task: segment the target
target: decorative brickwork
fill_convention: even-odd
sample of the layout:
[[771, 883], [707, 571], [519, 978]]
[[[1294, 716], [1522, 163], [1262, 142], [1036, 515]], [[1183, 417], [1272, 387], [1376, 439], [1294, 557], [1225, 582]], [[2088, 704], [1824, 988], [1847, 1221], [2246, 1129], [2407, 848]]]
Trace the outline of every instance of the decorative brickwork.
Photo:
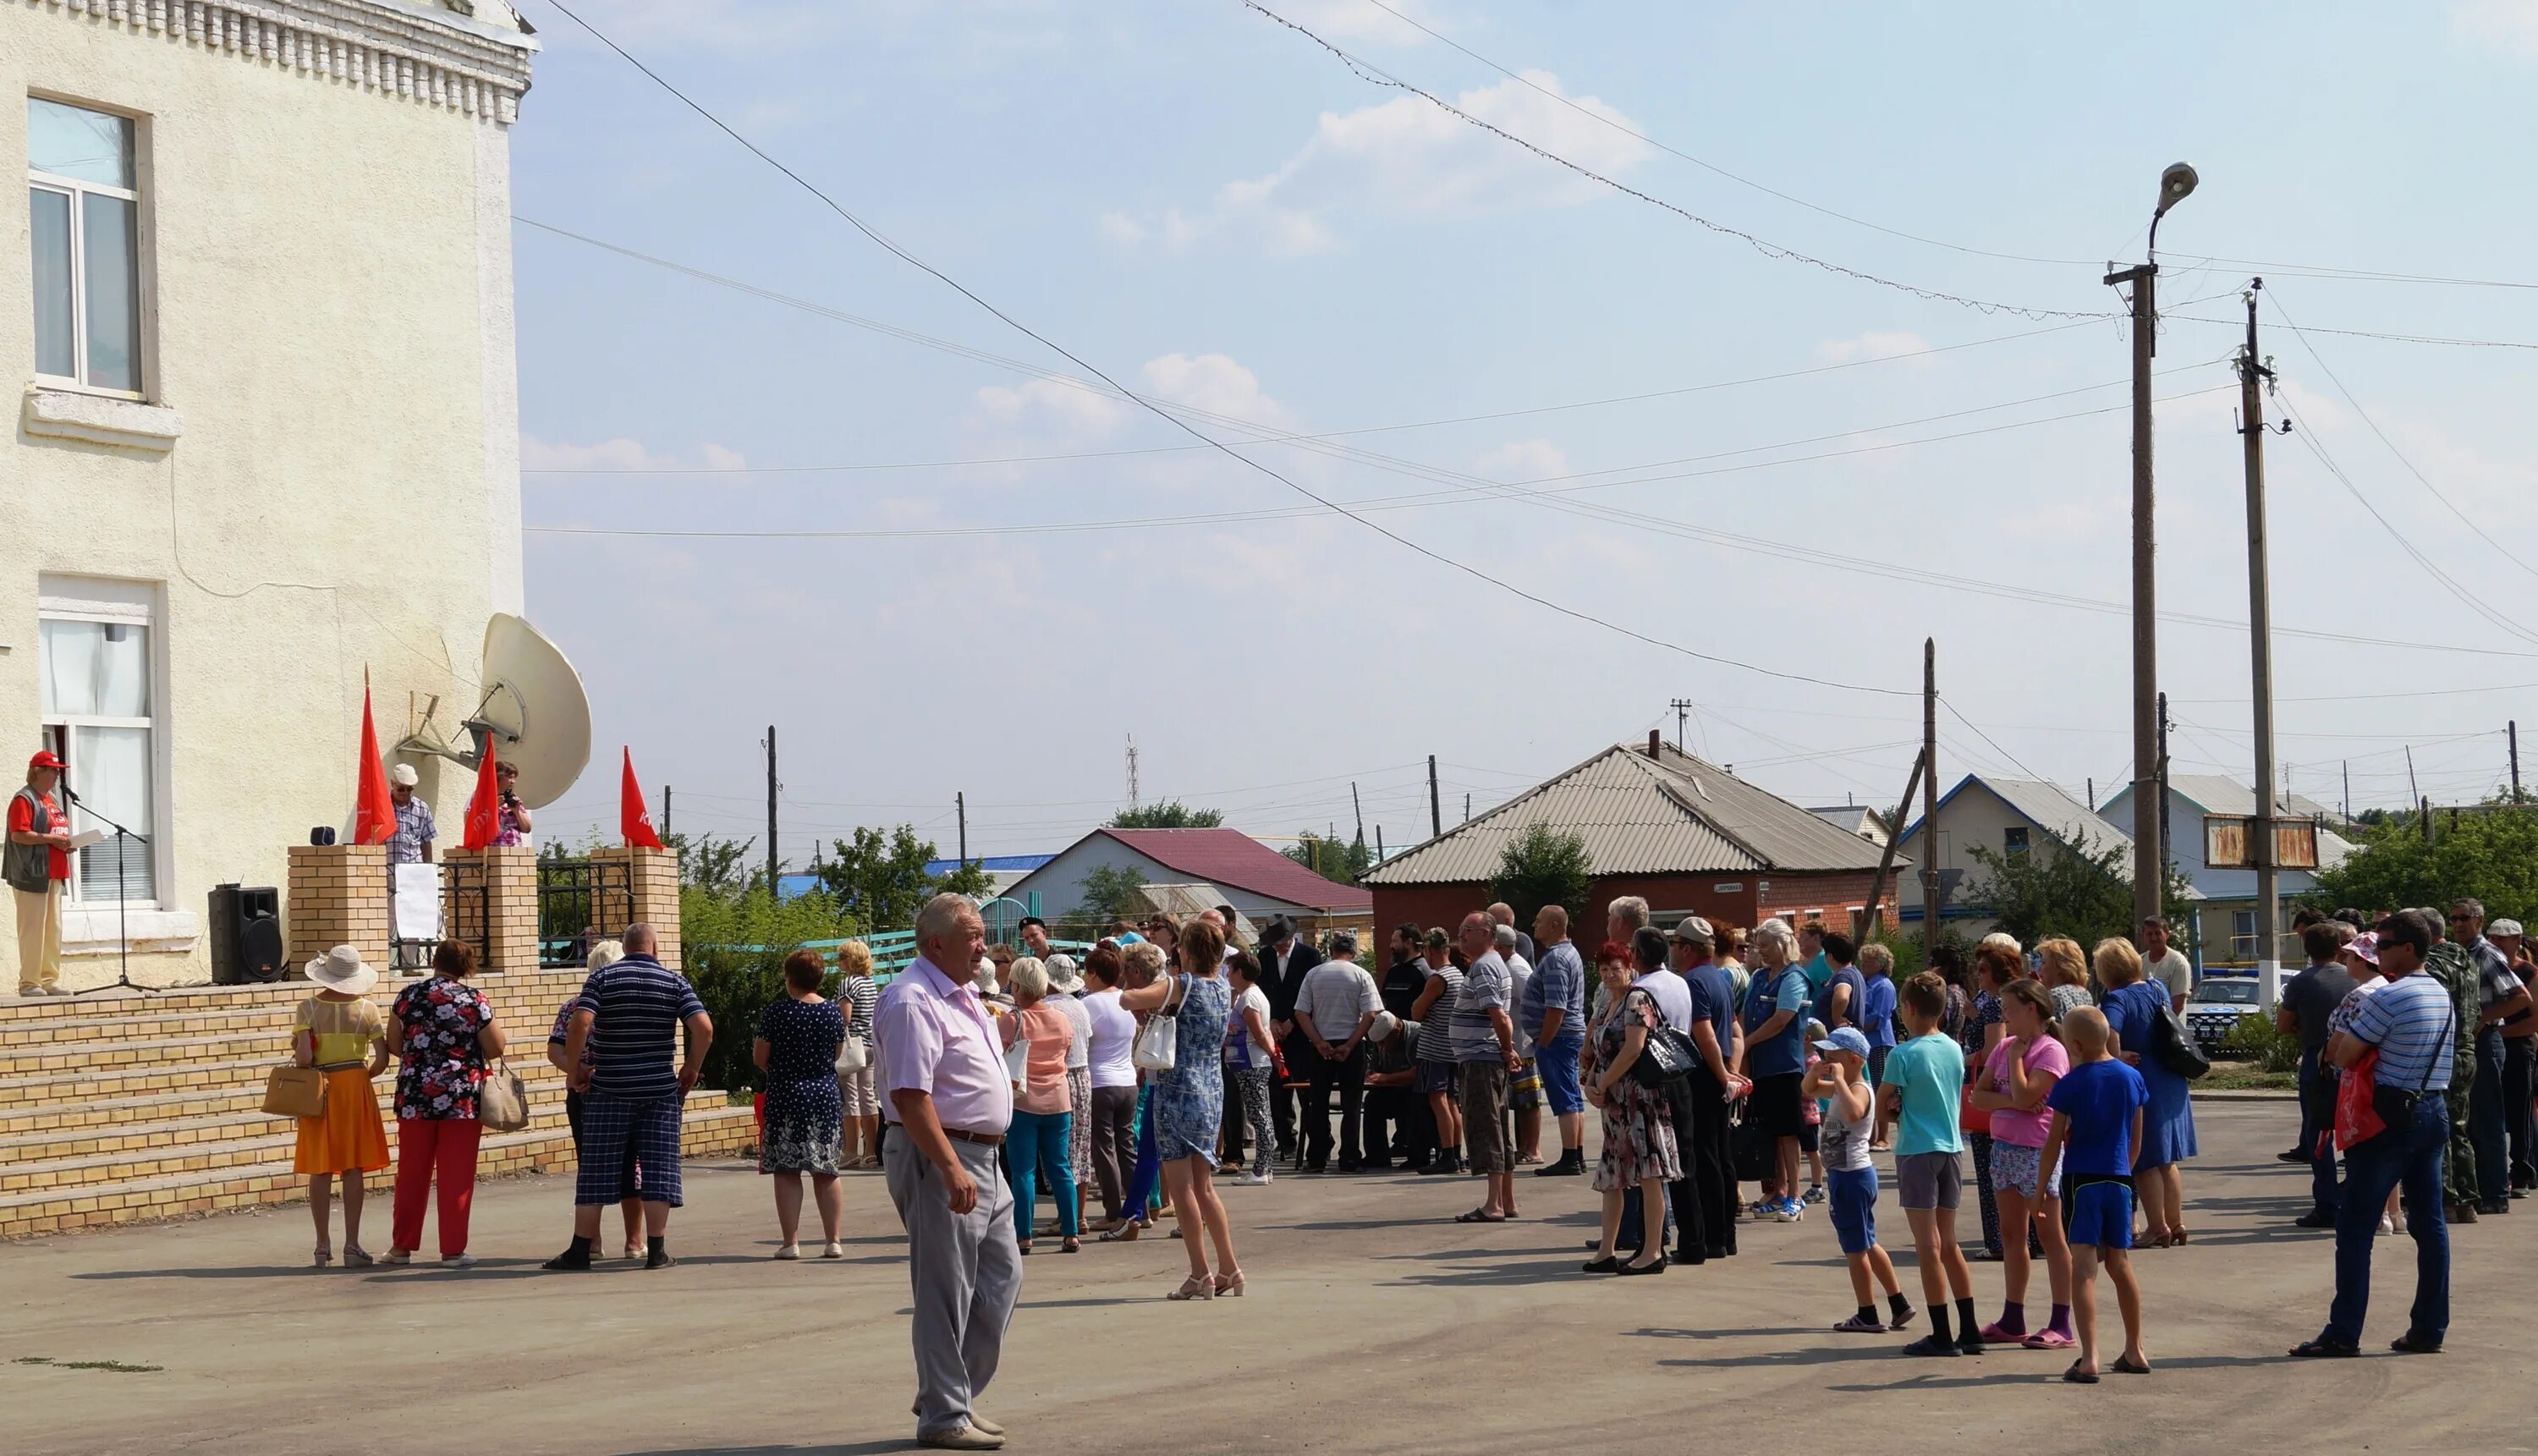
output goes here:
[[443, 889], [444, 936], [479, 949], [482, 969], [501, 972], [527, 972], [539, 969], [539, 942], [536, 853], [530, 846], [497, 846], [480, 850], [454, 849], [446, 852]]
[[660, 938], [659, 960], [666, 966], [682, 969], [680, 930], [679, 867], [676, 852], [633, 847], [595, 848], [590, 856], [595, 865], [622, 865], [632, 893], [633, 909], [628, 923], [644, 922], [653, 925]]
[[386, 845], [292, 846], [289, 855], [289, 887], [284, 912], [290, 960], [294, 969], [338, 945], [353, 945], [369, 964], [385, 968], [388, 959], [390, 912]]

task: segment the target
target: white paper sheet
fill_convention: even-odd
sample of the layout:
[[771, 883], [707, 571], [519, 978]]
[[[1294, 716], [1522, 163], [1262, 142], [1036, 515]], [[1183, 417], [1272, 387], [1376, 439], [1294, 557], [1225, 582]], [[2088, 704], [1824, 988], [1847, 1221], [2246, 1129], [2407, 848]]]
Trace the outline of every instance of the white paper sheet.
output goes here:
[[393, 866], [394, 885], [392, 907], [394, 934], [401, 940], [426, 941], [438, 939], [441, 933], [440, 866], [427, 863], [408, 863]]

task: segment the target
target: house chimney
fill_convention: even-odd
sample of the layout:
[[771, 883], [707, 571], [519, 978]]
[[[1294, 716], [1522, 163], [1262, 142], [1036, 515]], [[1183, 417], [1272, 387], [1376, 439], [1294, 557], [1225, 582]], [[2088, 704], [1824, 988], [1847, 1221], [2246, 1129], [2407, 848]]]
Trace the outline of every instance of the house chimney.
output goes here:
[[1659, 730], [1651, 729], [1648, 735], [1646, 751], [1647, 757], [1653, 760], [1659, 759], [1661, 751], [1661, 738]]

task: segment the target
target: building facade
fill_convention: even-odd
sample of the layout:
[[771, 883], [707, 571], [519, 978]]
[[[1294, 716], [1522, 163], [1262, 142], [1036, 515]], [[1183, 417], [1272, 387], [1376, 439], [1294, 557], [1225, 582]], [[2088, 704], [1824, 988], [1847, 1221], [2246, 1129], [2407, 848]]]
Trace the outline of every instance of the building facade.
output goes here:
[[[2242, 970], [2258, 964], [2254, 869], [2212, 867], [2206, 860], [2207, 818], [2251, 818], [2255, 808], [2252, 788], [2227, 776], [2174, 774], [2170, 777], [2168, 799], [2169, 860], [2175, 874], [2186, 881], [2201, 898], [2188, 950], [2199, 971], [2207, 967]], [[2356, 847], [2332, 830], [2341, 816], [2304, 796], [2293, 795], [2277, 803], [2277, 818], [2315, 823], [2319, 868], [2333, 868]], [[2277, 872], [2280, 943], [2272, 960], [2294, 968], [2305, 962], [2297, 938], [2289, 933], [2292, 902], [2315, 893], [2315, 875], [2307, 869], [2284, 869]], [[2103, 805], [2102, 814], [2114, 823], [2130, 824], [2134, 817], [2132, 788], [2128, 785]]]
[[[26, 169], [0, 239], [0, 351], [23, 384], [13, 441], [0, 455], [0, 730], [11, 775], [36, 746], [55, 746], [87, 803], [147, 838], [81, 852], [65, 921], [66, 987], [112, 981], [127, 925], [135, 981], [207, 980], [206, 898], [214, 885], [283, 886], [288, 846], [349, 820], [366, 670], [384, 747], [400, 740], [434, 697], [443, 733], [474, 710], [486, 620], [523, 606], [507, 149], [537, 43], [501, 0], [258, 0], [253, 6], [171, 0], [7, 0], [0, 11], [0, 153]], [[415, 760], [452, 843], [468, 783], [457, 765]]]
[[[1911, 820], [1897, 842], [1899, 850], [1938, 869], [1942, 922], [1956, 925], [1970, 939], [1997, 927], [1980, 898], [1987, 869], [1970, 851], [1981, 848], [1993, 856], [2032, 855], [2050, 858], [2081, 849], [2092, 855], [2116, 850], [2110, 873], [2128, 885], [2133, 866], [2131, 835], [2050, 782], [1969, 774], [1938, 799], [1934, 831], [1919, 819]], [[1922, 881], [1918, 872], [1903, 878], [1897, 890], [1902, 922], [1917, 925], [1923, 914]]]

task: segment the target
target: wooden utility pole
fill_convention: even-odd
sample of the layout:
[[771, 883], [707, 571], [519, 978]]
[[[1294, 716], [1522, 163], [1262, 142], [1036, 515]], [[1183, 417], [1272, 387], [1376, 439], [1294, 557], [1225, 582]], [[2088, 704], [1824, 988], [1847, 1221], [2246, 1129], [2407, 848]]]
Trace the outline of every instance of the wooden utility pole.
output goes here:
[[956, 813], [958, 821], [958, 852], [961, 862], [966, 865], [968, 859], [967, 847], [966, 815], [966, 791], [956, 792]]
[[1940, 913], [1938, 846], [1938, 830], [1935, 821], [1937, 802], [1936, 790], [1937, 694], [1935, 670], [1935, 638], [1925, 638], [1924, 665], [1924, 734], [1920, 766], [1924, 842], [1921, 847], [1921, 874], [1923, 908], [1922, 940], [1924, 969], [1929, 968], [1935, 948]]
[[1365, 837], [1365, 826], [1362, 806], [1357, 783], [1352, 780], [1352, 801], [1356, 822], [1356, 837], [1361, 843]]
[[2246, 333], [2238, 364], [2249, 582], [2254, 752], [2254, 813], [2249, 835], [2250, 862], [2255, 872], [2254, 921], [2260, 1005], [2269, 1014], [2276, 1001], [2280, 971], [2279, 873], [2277, 862], [2269, 574], [2263, 469], [2263, 389], [2274, 375], [2258, 354], [2256, 312], [2260, 277], [2245, 292]]
[[2353, 813], [2351, 803], [2349, 760], [2342, 761], [2343, 803], [2342, 808], [2345, 819], [2350, 821]]
[[[2164, 846], [2165, 795], [2158, 792], [2160, 719], [2157, 709], [2156, 577], [2152, 378], [2157, 323], [2155, 285], [2158, 264], [2151, 261], [2105, 276], [2107, 285], [2130, 284], [2132, 365], [2132, 557], [2134, 839], [2137, 846]], [[2155, 862], [2136, 852], [2134, 890], [2136, 933], [2139, 923], [2161, 912], [2165, 855]]]
[[1432, 837], [1441, 837], [1441, 812], [1439, 798], [1436, 756], [1431, 754], [1428, 760], [1428, 772], [1432, 814]]
[[1678, 732], [1675, 745], [1678, 753], [1686, 753], [1685, 737], [1687, 716], [1697, 705], [1694, 701], [1679, 697], [1671, 700], [1669, 705], [1676, 711], [1678, 718]]
[[768, 860], [767, 877], [770, 899], [776, 895], [777, 888], [776, 881], [780, 866], [777, 839], [778, 786], [776, 752], [776, 733], [774, 725], [769, 725], [766, 734], [767, 771]]
[[[2422, 799], [2411, 752], [2411, 745], [2405, 745], [2404, 750], [2408, 769], [2411, 798]], [[2349, 765], [2347, 774], [2349, 782]]]
[[[1881, 854], [1881, 859], [1862, 919], [1852, 927], [1854, 940], [1863, 940], [1875, 934], [1881, 920], [1882, 904], [1902, 835], [1903, 820], [1909, 810], [1924, 768], [1924, 759], [1917, 754], [1899, 803], [1900, 807]], [[1923, 853], [1927, 854], [1930, 844], [1935, 843], [1935, 828], [1925, 822]], [[1925, 898], [1925, 916], [1929, 908]]]
[[2521, 786], [2516, 729], [2516, 720], [2509, 720], [2506, 725], [2510, 781], [2513, 799], [2516, 803], [2521, 795]]
[[[2156, 767], [2154, 784], [2161, 808], [2157, 818], [2158, 833], [2157, 843], [2160, 881], [2158, 888], [2164, 891], [2164, 883], [2168, 868], [2172, 862], [2172, 847], [2170, 836], [2170, 819], [2166, 812], [2170, 778], [2169, 734], [2171, 723], [2166, 695], [2163, 691], [2155, 695], [2156, 729], [2155, 750]], [[2161, 914], [2161, 910], [2155, 907], [2150, 914]]]
[[662, 789], [663, 807], [661, 829], [662, 837], [666, 840], [672, 831], [672, 787], [665, 782]]

